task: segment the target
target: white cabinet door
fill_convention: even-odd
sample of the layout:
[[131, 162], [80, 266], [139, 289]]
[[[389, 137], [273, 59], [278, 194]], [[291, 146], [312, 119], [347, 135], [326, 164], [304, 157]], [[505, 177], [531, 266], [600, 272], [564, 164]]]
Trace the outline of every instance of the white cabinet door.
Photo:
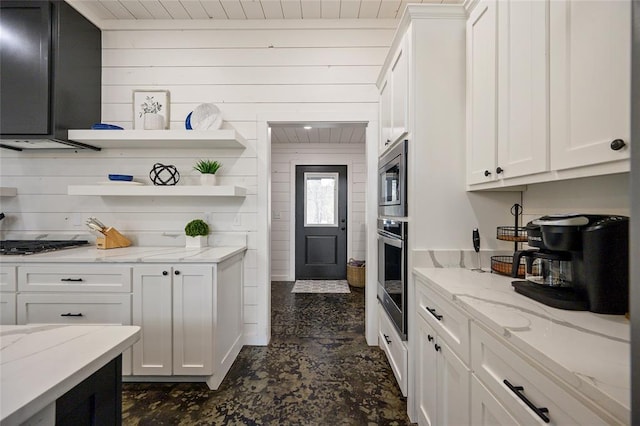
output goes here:
[[434, 346], [435, 350], [439, 353], [437, 359], [437, 425], [464, 426], [470, 424], [469, 402], [470, 392], [470, 371], [463, 363], [444, 342], [437, 338], [437, 342]]
[[180, 265], [173, 268], [173, 375], [212, 375], [213, 369], [214, 303], [212, 265]]
[[172, 278], [172, 272], [171, 267], [160, 265], [152, 266], [137, 266], [133, 268], [133, 302], [132, 323], [141, 327], [141, 338], [133, 347], [133, 375], [172, 375], [172, 296], [171, 292]]
[[417, 343], [416, 372], [417, 376], [416, 385], [416, 394], [415, 398], [418, 411], [418, 424], [422, 426], [433, 426], [438, 424], [436, 419], [437, 379], [436, 369], [437, 367], [437, 352], [435, 351], [434, 344], [436, 335], [432, 327], [428, 325], [424, 319], [416, 314], [417, 336]]
[[16, 325], [16, 293], [4, 293], [0, 292], [0, 325]]
[[495, 180], [497, 136], [497, 52], [496, 39], [497, 35], [496, 2], [484, 0], [479, 3], [472, 12], [467, 22], [467, 174], [467, 184], [475, 184]]
[[[550, 2], [550, 122], [551, 170], [558, 170], [587, 165], [614, 161], [629, 158], [630, 120], [631, 5], [629, 0], [611, 1], [607, 0], [587, 1], [555, 0]], [[622, 139], [627, 145], [618, 151], [611, 149], [611, 141]]]
[[471, 424], [479, 426], [508, 426], [517, 425], [518, 422], [504, 407], [480, 382], [477, 377], [472, 376], [471, 383]]
[[392, 94], [391, 83], [389, 73], [388, 73], [386, 78], [382, 85], [380, 92], [380, 146], [379, 153], [381, 153], [391, 144], [392, 118]]
[[492, 170], [498, 178], [508, 178], [548, 171], [547, 68], [547, 1], [504, 0], [497, 2], [498, 30], [498, 157], [496, 170]]
[[409, 79], [408, 72], [408, 60], [407, 35], [405, 35], [396, 54], [391, 66], [392, 94], [392, 126], [390, 138], [392, 143], [406, 135], [408, 127], [408, 83]]
[[16, 276], [17, 272], [16, 270], [16, 266], [10, 265], [6, 265], [0, 264], [0, 291], [2, 292], [6, 291], [11, 292], [15, 292], [17, 288], [17, 281]]

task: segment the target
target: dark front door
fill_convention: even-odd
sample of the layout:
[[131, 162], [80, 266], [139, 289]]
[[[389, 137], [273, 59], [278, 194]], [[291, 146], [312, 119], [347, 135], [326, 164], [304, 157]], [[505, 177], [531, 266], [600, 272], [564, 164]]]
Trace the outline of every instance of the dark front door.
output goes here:
[[296, 199], [295, 214], [296, 220], [295, 251], [296, 279], [346, 279], [346, 271], [347, 177], [346, 179], [347, 166], [296, 166]]

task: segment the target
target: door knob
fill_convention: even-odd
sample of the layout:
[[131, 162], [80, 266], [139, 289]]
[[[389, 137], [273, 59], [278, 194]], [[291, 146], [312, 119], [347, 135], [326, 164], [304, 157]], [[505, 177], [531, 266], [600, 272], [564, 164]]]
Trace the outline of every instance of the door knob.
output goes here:
[[612, 141], [610, 145], [610, 148], [615, 151], [621, 150], [626, 144], [622, 139], [616, 139]]
[[344, 230], [342, 231], [346, 230], [346, 227], [341, 227], [341, 230]]

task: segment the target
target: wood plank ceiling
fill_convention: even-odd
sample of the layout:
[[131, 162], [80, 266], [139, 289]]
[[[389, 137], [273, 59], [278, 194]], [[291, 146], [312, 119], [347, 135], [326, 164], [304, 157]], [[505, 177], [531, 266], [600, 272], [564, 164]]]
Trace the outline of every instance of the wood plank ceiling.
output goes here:
[[102, 20], [163, 20], [206, 19], [229, 20], [302, 19], [399, 19], [407, 3], [462, 3], [463, 0], [67, 0], [70, 4], [80, 6], [83, 10], [90, 11], [93, 16]]

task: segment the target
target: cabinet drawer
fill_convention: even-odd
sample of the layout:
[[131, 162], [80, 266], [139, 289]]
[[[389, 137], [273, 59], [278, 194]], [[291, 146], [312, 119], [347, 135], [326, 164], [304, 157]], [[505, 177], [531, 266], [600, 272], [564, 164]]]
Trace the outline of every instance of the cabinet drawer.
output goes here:
[[12, 265], [6, 265], [0, 264], [0, 291], [16, 291], [16, 266]]
[[408, 361], [407, 348], [401, 339], [398, 333], [389, 319], [383, 307], [378, 303], [379, 329], [379, 344], [385, 353], [388, 359], [403, 396], [407, 396], [407, 369]]
[[32, 291], [45, 292], [49, 291], [64, 292], [131, 292], [131, 268], [127, 266], [101, 265], [79, 265], [70, 264], [66, 265], [47, 265], [18, 267], [18, 287], [20, 291]]
[[[520, 424], [544, 423], [543, 416], [547, 416], [551, 425], [594, 425], [617, 424], [611, 419], [604, 419], [589, 407], [579, 401], [524, 359], [510, 349], [489, 333], [474, 323], [471, 327], [472, 367], [475, 374], [486, 387]], [[531, 405], [527, 406], [527, 400]]]
[[485, 387], [474, 375], [472, 375], [471, 384], [471, 424], [479, 426], [510, 426], [518, 424], [515, 419], [493, 395]]
[[131, 324], [131, 294], [26, 294], [17, 295], [18, 324], [22, 325], [44, 323], [84, 325], [91, 324], [110, 324], [127, 325]]
[[469, 326], [470, 320], [464, 313], [436, 293], [423, 282], [416, 278], [416, 299], [417, 303], [416, 308], [418, 312], [435, 330], [435, 331], [465, 364], [469, 365], [469, 358], [470, 354], [469, 343]]

